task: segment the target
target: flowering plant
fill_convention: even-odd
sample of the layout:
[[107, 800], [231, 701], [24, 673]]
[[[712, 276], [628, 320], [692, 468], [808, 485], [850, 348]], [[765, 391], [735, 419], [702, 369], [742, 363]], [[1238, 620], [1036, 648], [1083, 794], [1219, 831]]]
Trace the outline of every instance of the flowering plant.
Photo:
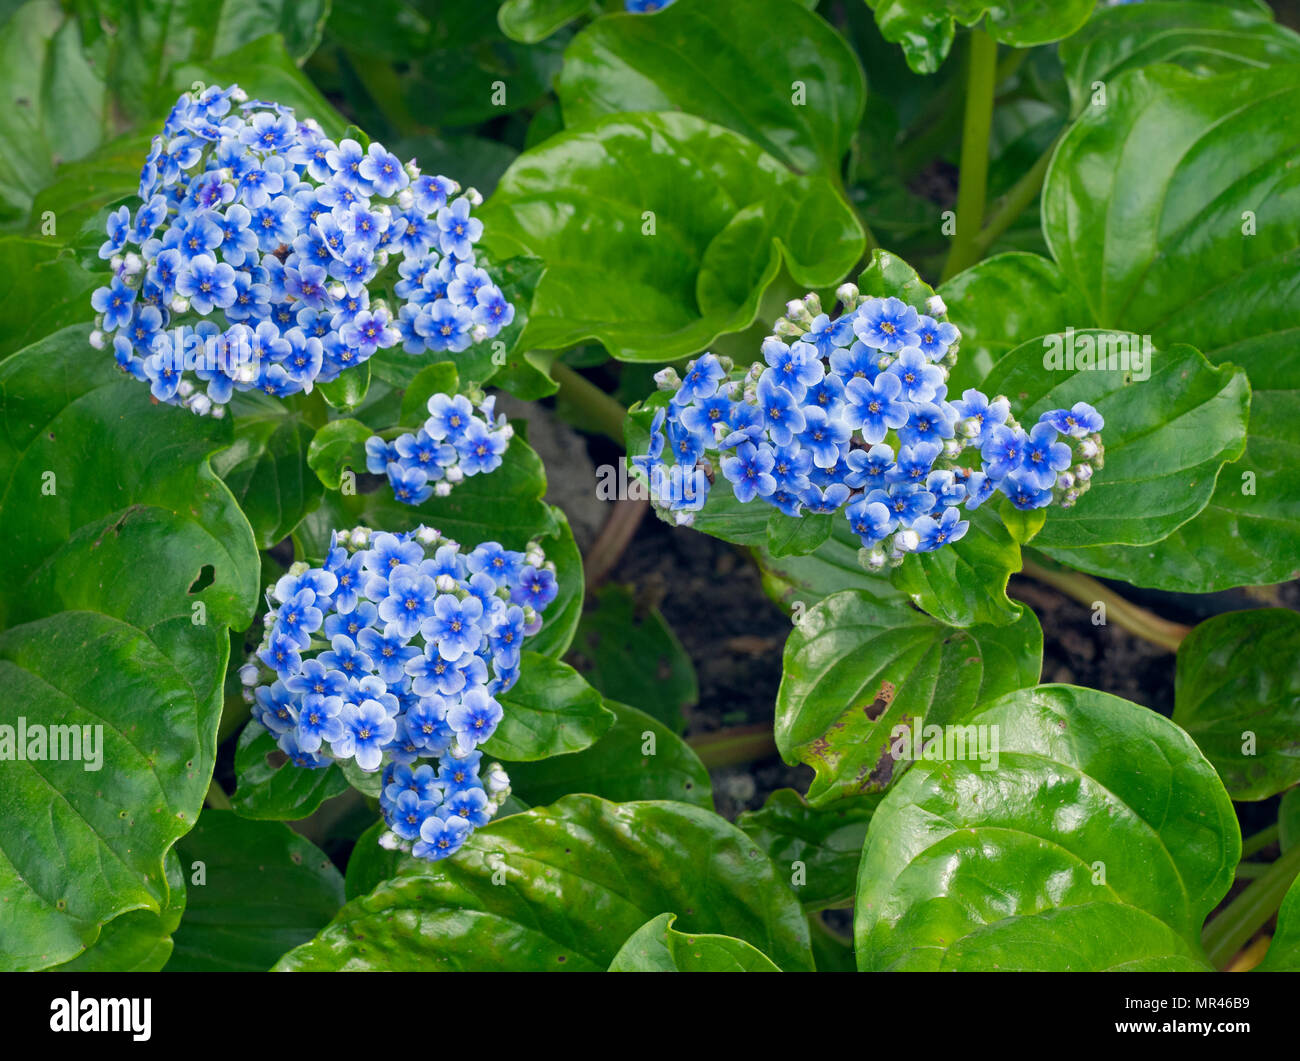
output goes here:
[[[443, 176], [424, 174], [413, 161], [404, 163], [379, 142], [331, 141], [312, 118], [299, 120], [289, 107], [249, 98], [239, 86], [211, 86], [180, 95], [144, 161], [135, 212], [125, 205], [110, 213], [99, 256], [113, 265], [112, 282], [92, 294], [97, 326], [91, 343], [110, 341], [118, 367], [148, 385], [156, 400], [219, 416], [234, 391], [258, 390], [277, 398], [310, 390], [399, 342], [408, 354], [455, 353], [498, 334], [514, 318], [514, 308], [476, 261], [475, 246], [484, 228], [471, 212], [482, 196]], [[371, 292], [390, 289], [396, 308]]]

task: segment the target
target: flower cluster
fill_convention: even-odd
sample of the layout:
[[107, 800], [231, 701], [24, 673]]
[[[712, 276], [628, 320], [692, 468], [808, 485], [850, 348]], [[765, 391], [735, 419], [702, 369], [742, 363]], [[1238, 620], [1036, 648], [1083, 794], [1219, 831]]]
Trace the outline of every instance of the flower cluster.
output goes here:
[[671, 368], [659, 372], [657, 382], [672, 398], [654, 414], [649, 451], [633, 462], [648, 478], [653, 503], [681, 523], [691, 523], [719, 469], [741, 503], [761, 499], [789, 516], [842, 511], [864, 548], [864, 564], [874, 570], [900, 562], [908, 552], [932, 551], [962, 538], [969, 526], [960, 509], [974, 510], [999, 491], [1020, 509], [1073, 505], [1103, 462], [1102, 417], [1087, 403], [1045, 413], [1028, 432], [1011, 415], [1008, 400], [968, 388], [957, 402], [948, 400], [947, 381], [960, 337], [938, 295], [930, 298], [924, 313], [897, 298], [864, 297], [848, 283], [836, 292], [844, 310], [835, 320], [823, 312], [816, 294], [791, 303], [762, 348], [763, 360], [736, 374], [728, 360], [707, 353], [689, 364], [683, 379]]
[[[151, 147], [141, 175], [137, 210], [123, 206], [110, 215], [99, 255], [112, 263], [112, 282], [91, 295], [97, 318], [92, 343], [103, 348], [109, 336], [120, 368], [149, 385], [156, 400], [220, 416], [233, 391], [260, 390], [277, 397], [309, 390], [399, 342], [410, 355], [429, 350], [454, 353], [495, 335], [513, 320], [514, 308], [475, 259], [483, 224], [470, 215], [482, 196], [442, 176], [423, 175], [413, 161], [404, 164], [380, 144], [328, 139], [314, 120], [297, 121], [291, 108], [250, 99], [237, 87], [213, 87], [181, 95]], [[391, 293], [398, 308], [394, 311], [378, 293]]]
[[503, 455], [514, 432], [503, 413], [494, 419], [495, 397], [487, 397], [478, 402], [479, 417], [469, 397], [436, 393], [427, 402], [429, 415], [419, 432], [402, 434], [390, 441], [376, 435], [368, 439], [365, 445], [368, 471], [374, 474], [386, 474], [397, 501], [417, 506], [433, 495], [447, 496], [455, 485], [467, 477], [496, 470], [503, 463]]
[[554, 568], [535, 544], [520, 553], [488, 541], [469, 552], [423, 525], [408, 534], [373, 533], [364, 528], [335, 533], [323, 567], [297, 563], [268, 591], [264, 641], [240, 673], [256, 719], [276, 736], [280, 748], [300, 767], [324, 768], [334, 761], [381, 773], [381, 807], [388, 830], [382, 843], [433, 861], [455, 853], [475, 827], [486, 823], [509, 795], [509, 781], [497, 763], [483, 770], [478, 747], [493, 734], [504, 713], [497, 697], [517, 681], [524, 639], [541, 628], [543, 612], [558, 594]]

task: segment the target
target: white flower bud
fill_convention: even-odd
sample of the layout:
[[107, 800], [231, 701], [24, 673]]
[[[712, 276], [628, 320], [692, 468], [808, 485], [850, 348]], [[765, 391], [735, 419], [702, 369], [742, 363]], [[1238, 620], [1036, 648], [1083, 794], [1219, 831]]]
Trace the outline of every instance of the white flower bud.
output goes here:
[[1055, 484], [1056, 488], [1065, 491], [1073, 489], [1076, 483], [1076, 478], [1069, 470], [1059, 473]]
[[656, 372], [653, 377], [658, 390], [675, 391], [681, 386], [681, 380], [675, 368], [669, 366]]
[[1098, 455], [1098, 448], [1091, 438], [1085, 438], [1079, 445], [1078, 452], [1080, 457], [1088, 461]]
[[379, 845], [386, 850], [405, 850], [405, 841], [395, 833], [391, 831], [386, 831], [381, 834], [378, 841]]
[[432, 546], [437, 542], [440, 536], [439, 532], [435, 529], [422, 524], [421, 526], [416, 529], [415, 536], [417, 541], [426, 546]]
[[469, 202], [472, 208], [476, 208], [482, 205], [484, 200], [482, 195], [476, 188], [470, 187], [465, 189], [464, 196]]
[[814, 318], [822, 313], [822, 306], [820, 298], [815, 292], [809, 292], [802, 300], [807, 312]]
[[89, 340], [90, 345], [94, 348], [100, 350], [104, 349], [106, 342], [106, 338], [103, 332], [97, 328], [90, 333]]
[[959, 441], [955, 439], [944, 440], [944, 454], [950, 459], [955, 459], [960, 456], [964, 448], [963, 444]]
[[206, 416], [212, 411], [212, 403], [209, 397], [205, 393], [197, 392], [191, 396], [188, 404], [192, 412], [200, 416]]
[[211, 416], [215, 419], [223, 419], [226, 414], [226, 406], [219, 404], [214, 404], [211, 411]]
[[435, 496], [440, 497], [448, 497], [452, 489], [452, 484], [445, 481], [435, 483], [433, 488]]
[[1086, 464], [1078, 464], [1072, 470], [1077, 480], [1081, 483], [1086, 483], [1091, 479], [1093, 472], [1092, 466]]
[[894, 536], [894, 544], [895, 548], [902, 552], [907, 553], [914, 552], [919, 545], [919, 535], [913, 530], [909, 528], [897, 532]]
[[465, 474], [458, 464], [449, 466], [445, 470], [445, 481], [452, 486], [464, 480]]
[[250, 662], [240, 667], [238, 673], [242, 686], [253, 686], [257, 684], [258, 680], [258, 668], [256, 664]]
[[172, 311], [178, 314], [183, 314], [189, 311], [189, 300], [177, 294], [173, 298], [170, 304]]
[[931, 316], [937, 318], [944, 316], [947, 312], [947, 308], [945, 303], [941, 296], [936, 294], [929, 297], [926, 301], [927, 313]]
[[351, 544], [358, 549], [363, 549], [368, 546], [371, 536], [370, 530], [363, 526], [355, 528], [351, 531]]
[[337, 546], [346, 546], [350, 544], [351, 536], [351, 531], [347, 529], [336, 531], [335, 538]]
[[457, 582], [455, 578], [448, 574], [440, 574], [435, 580], [436, 588], [442, 593], [453, 593], [457, 588]]
[[484, 785], [488, 792], [494, 795], [510, 788], [510, 779], [501, 764], [493, 761], [488, 767], [483, 778]]

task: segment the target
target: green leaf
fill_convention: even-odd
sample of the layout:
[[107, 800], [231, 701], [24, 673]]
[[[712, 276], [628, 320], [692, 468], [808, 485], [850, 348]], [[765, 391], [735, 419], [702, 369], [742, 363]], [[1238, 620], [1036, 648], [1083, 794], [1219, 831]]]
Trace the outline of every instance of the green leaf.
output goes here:
[[1239, 585], [1283, 581], [1300, 572], [1300, 494], [1296, 469], [1300, 453], [1300, 365], [1300, 301], [1295, 296], [1300, 247], [1300, 204], [1285, 177], [1300, 140], [1290, 116], [1300, 104], [1300, 68], [1283, 66], [1204, 79], [1166, 65], [1121, 74], [1110, 83], [1110, 105], [1090, 110], [1064, 137], [1047, 176], [1043, 199], [1044, 233], [1066, 277], [1085, 294], [1094, 324], [1151, 334], [1158, 349], [1179, 341], [1193, 342], [1216, 364], [1230, 361], [1246, 370], [1253, 390], [1246, 456], [1221, 474], [1209, 507], [1155, 549], [1078, 549], [1059, 542], [1053, 557], [1094, 573], [1172, 590], [1206, 592]]
[[807, 800], [817, 808], [840, 798], [885, 790], [900, 770], [893, 749], [895, 727], [917, 723], [942, 725], [961, 718], [979, 705], [1038, 681], [1042, 659], [1042, 632], [1029, 608], [1012, 624], [955, 630], [903, 606], [885, 606], [862, 591], [846, 591], [830, 596], [808, 611], [787, 640], [776, 710], [775, 739], [784, 760], [809, 764], [816, 773]]
[[1287, 891], [1277, 915], [1277, 926], [1264, 960], [1255, 970], [1262, 972], [1300, 972], [1300, 878]]
[[336, 765], [317, 770], [294, 767], [279, 749], [274, 736], [257, 722], [250, 722], [239, 735], [235, 759], [237, 787], [231, 799], [233, 808], [242, 818], [290, 821], [307, 818], [326, 800], [347, 791], [348, 783]]
[[1283, 794], [1279, 807], [1278, 814], [1279, 843], [1281, 850], [1285, 852], [1300, 844], [1300, 788], [1292, 788]]
[[629, 587], [609, 583], [596, 591], [584, 610], [568, 661], [607, 698], [635, 705], [678, 733], [684, 730], [683, 710], [698, 702], [698, 685], [694, 666], [687, 652], [657, 608], [641, 604]]
[[1092, 320], [1082, 295], [1051, 261], [1034, 254], [1015, 252], [993, 256], [964, 271], [942, 285], [939, 291], [949, 309], [948, 318], [961, 332], [959, 359], [948, 380], [950, 396], [960, 395], [967, 388], [980, 386], [998, 360], [1030, 338], [1064, 332], [1066, 327], [1087, 325]]
[[664, 362], [704, 349], [720, 334], [746, 329], [758, 316], [760, 299], [784, 264], [795, 282], [809, 289], [835, 283], [860, 255], [865, 238], [854, 216], [824, 179], [796, 176], [738, 134], [683, 113], [614, 114], [558, 135], [521, 155], [506, 173], [491, 200], [481, 210], [487, 245], [495, 251], [535, 253], [547, 262], [522, 342], [529, 348], [555, 349], [597, 339], [617, 359]]
[[998, 735], [1000, 763], [995, 771], [972, 761], [917, 761], [880, 803], [873, 818], [859, 874], [854, 924], [859, 969], [1184, 970], [1208, 967], [1199, 942], [1202, 924], [1230, 887], [1240, 852], [1240, 837], [1231, 802], [1210, 765], [1183, 731], [1161, 715], [1107, 694], [1065, 685], [1021, 690], [960, 719]]
[[1295, 665], [1300, 656], [1300, 614], [1284, 609], [1272, 608], [1223, 613], [1197, 625], [1178, 647], [1173, 720], [1185, 729], [1214, 765], [1234, 801], [1264, 800], [1300, 782], [1300, 676]]
[[48, 240], [0, 237], [0, 270], [9, 282], [0, 297], [0, 359], [52, 332], [75, 322], [91, 320], [95, 314], [90, 304], [91, 294], [103, 279], [81, 268], [73, 254], [53, 248]]
[[805, 513], [798, 517], [791, 517], [773, 508], [768, 516], [766, 546], [767, 552], [776, 557], [794, 554], [803, 555], [813, 552], [830, 537], [835, 522], [831, 513]]
[[886, 574], [869, 572], [859, 562], [860, 541], [849, 528], [845, 520], [835, 519], [830, 537], [813, 552], [806, 555], [774, 556], [759, 546], [754, 551], [766, 592], [780, 606], [790, 611], [799, 603], [805, 610], [831, 594], [846, 589], [862, 590], [883, 602], [905, 600], [905, 595], [892, 584]]
[[345, 412], [353, 410], [365, 400], [371, 380], [371, 367], [368, 361], [358, 366], [345, 370], [335, 380], [325, 383], [317, 383], [316, 388], [330, 406]]
[[503, 33], [513, 40], [526, 44], [534, 44], [549, 37], [559, 29], [591, 8], [591, 0], [504, 0], [498, 11], [498, 22]]
[[1094, 82], [1106, 82], [1127, 70], [1165, 62], [1176, 63], [1198, 74], [1226, 73], [1271, 65], [1300, 62], [1300, 37], [1287, 28], [1277, 25], [1268, 9], [1210, 3], [1199, 0], [1166, 0], [1099, 9], [1083, 28], [1061, 44], [1060, 51], [1074, 112], [1082, 111], [1092, 98]]
[[401, 406], [401, 424], [412, 426], [423, 423], [428, 417], [428, 401], [435, 394], [456, 394], [459, 386], [459, 380], [455, 363], [448, 361], [424, 366], [404, 389]]
[[1023, 567], [1019, 543], [997, 513], [987, 504], [968, 516], [970, 528], [961, 539], [937, 551], [910, 554], [891, 574], [892, 585], [908, 595], [915, 605], [948, 625], [966, 627], [976, 624], [998, 625], [1015, 622], [1024, 610], [1005, 595], [1009, 577]]
[[747, 942], [726, 935], [681, 933], [671, 928], [677, 919], [677, 914], [665, 913], [650, 920], [627, 939], [609, 966], [609, 972], [775, 972], [782, 971], [768, 957]]
[[567, 49], [557, 89], [567, 126], [580, 125], [606, 115], [632, 111], [682, 111], [736, 131], [797, 172], [820, 173], [835, 178], [861, 118], [866, 92], [864, 75], [850, 46], [831, 26], [795, 0], [752, 0], [741, 6], [729, 0], [696, 0], [666, 8], [652, 19], [636, 14], [619, 14], [596, 20], [576, 36]]
[[346, 906], [315, 940], [287, 954], [276, 967], [283, 970], [402, 969], [603, 970], [613, 961], [622, 942], [649, 919], [667, 911], [679, 912], [682, 932], [726, 934], [753, 944], [785, 970], [809, 970], [812, 965], [807, 926], [798, 903], [758, 848], [740, 831], [712, 812], [675, 802], [611, 803], [593, 796], [573, 794], [552, 805], [505, 817], [477, 830], [457, 856], [435, 863], [405, 862], [398, 876]]
[[967, 26], [979, 25], [998, 41], [1020, 48], [1049, 43], [1070, 36], [1086, 22], [1096, 0], [937, 0], [866, 0], [873, 10], [881, 33], [887, 41], [901, 44], [909, 66], [918, 73], [933, 73], [947, 56], [955, 35], [955, 21]]
[[568, 665], [532, 650], [523, 653], [519, 681], [510, 690], [498, 696], [504, 715], [492, 737], [480, 747], [487, 756], [517, 762], [526, 762], [579, 751], [592, 745], [613, 726], [614, 714], [603, 706], [600, 694]]
[[602, 705], [614, 715], [613, 725], [588, 749], [531, 762], [506, 763], [513, 791], [531, 806], [550, 803], [569, 793], [586, 792], [616, 802], [644, 799], [677, 800], [713, 810], [711, 782], [707, 771], [691, 747], [660, 722], [634, 707], [606, 699]]
[[1093, 476], [1091, 488], [1073, 508], [1052, 511], [1034, 543], [1040, 548], [1115, 545], [1145, 545], [1160, 540], [1201, 511], [1209, 501], [1221, 465], [1241, 455], [1251, 394], [1245, 373], [1229, 364], [1214, 369], [1193, 347], [1178, 345], [1165, 349], [1139, 348], [1140, 338], [1092, 330], [1028, 341], [1001, 359], [984, 382], [989, 389], [1009, 396], [1018, 420], [1029, 425], [1046, 411], [1088, 401], [1104, 416], [1105, 467]]
[[[6, 760], [5, 819], [0, 867], [0, 889], [5, 895], [0, 961], [7, 970], [39, 969], [78, 957], [114, 918], [139, 910], [159, 919], [171, 902], [163, 859], [174, 842], [193, 826], [202, 805], [212, 767], [218, 718], [214, 705], [196, 703], [193, 689], [167, 656], [140, 630], [114, 617], [70, 610], [0, 632], [0, 680], [7, 692], [0, 752]], [[62, 756], [55, 760], [50, 742], [58, 739]]]
[[165, 966], [173, 950], [172, 936], [181, 920], [186, 904], [185, 878], [174, 846], [167, 854], [164, 862], [168, 891], [167, 903], [160, 914], [147, 909], [136, 909], [115, 918], [105, 925], [94, 945], [75, 958], [54, 967], [58, 972], [157, 972]]
[[870, 262], [856, 280], [860, 293], [874, 297], [896, 297], [923, 311], [927, 301], [935, 292], [906, 261], [897, 255], [877, 248], [872, 251]]
[[735, 823], [764, 849], [779, 871], [788, 869], [792, 887], [806, 910], [813, 912], [853, 899], [858, 865], [871, 817], [880, 798], [879, 794], [840, 799], [823, 808], [812, 807], [794, 789], [779, 789], [771, 794], [760, 810], [743, 812]]
[[344, 471], [349, 468], [356, 472], [366, 471], [364, 443], [375, 434], [369, 427], [355, 419], [345, 418], [330, 421], [315, 432], [308, 444], [306, 462], [324, 486], [332, 490], [339, 489]]
[[255, 392], [235, 395], [229, 407], [234, 425], [234, 444], [214, 457], [213, 467], [232, 491], [253, 528], [259, 549], [267, 549], [288, 536], [321, 496], [321, 483], [308, 467], [309, 447], [313, 439], [313, 429], [290, 405]]
[[189, 897], [185, 915], [174, 937], [175, 950], [167, 966], [168, 971], [266, 971], [287, 950], [309, 940], [333, 917], [344, 901], [344, 878], [318, 848], [280, 823], [250, 821], [227, 811], [207, 809], [192, 832], [178, 843], [181, 859], [189, 874]]

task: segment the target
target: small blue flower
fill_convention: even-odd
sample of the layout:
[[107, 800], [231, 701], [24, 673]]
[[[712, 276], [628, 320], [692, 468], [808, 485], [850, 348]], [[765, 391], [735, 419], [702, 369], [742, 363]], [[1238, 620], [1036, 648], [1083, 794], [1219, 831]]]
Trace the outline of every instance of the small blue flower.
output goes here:
[[1061, 433], [1076, 438], [1082, 438], [1089, 434], [1100, 432], [1104, 426], [1104, 419], [1092, 406], [1085, 402], [1079, 401], [1069, 410], [1060, 409], [1047, 412], [1040, 417], [1040, 421], [1048, 423]]
[[897, 527], [897, 520], [887, 505], [879, 501], [868, 501], [865, 497], [844, 509], [852, 531], [857, 534], [863, 546], [869, 548], [883, 540]]
[[889, 366], [888, 372], [898, 378], [902, 384], [902, 392], [907, 401], [920, 404], [933, 401], [944, 380], [943, 372], [939, 367], [928, 362], [919, 349], [915, 347], [906, 347], [898, 356], [897, 360]]
[[950, 544], [961, 539], [969, 529], [969, 522], [960, 519], [958, 510], [954, 507], [948, 507], [943, 512], [941, 518], [937, 521], [930, 515], [921, 516], [913, 522], [912, 529], [917, 533], [919, 540], [916, 551], [923, 552], [934, 551], [946, 544]]
[[751, 443], [744, 443], [733, 451], [735, 455], [721, 459], [721, 469], [724, 475], [733, 485], [734, 493], [738, 500], [746, 502], [757, 496], [766, 497], [776, 489], [776, 481], [771, 473], [775, 460], [772, 449], [765, 445], [758, 447]]
[[846, 384], [846, 401], [845, 418], [847, 423], [860, 429], [863, 438], [870, 446], [882, 442], [889, 430], [899, 428], [906, 424], [910, 412], [906, 403], [901, 399], [903, 386], [898, 376], [888, 373], [881, 373], [872, 381], [856, 376]]
[[1058, 473], [1070, 467], [1072, 454], [1069, 446], [1057, 441], [1058, 431], [1050, 422], [1040, 422], [1031, 429], [1024, 453], [1022, 468], [1025, 473], [1038, 487], [1050, 490], [1055, 483]]
[[470, 823], [457, 815], [444, 819], [434, 815], [424, 820], [420, 830], [420, 840], [413, 846], [412, 853], [413, 857], [436, 861], [449, 857], [461, 848], [472, 831]]
[[382, 703], [374, 699], [367, 699], [358, 704], [344, 704], [340, 715], [341, 733], [339, 740], [330, 744], [334, 754], [347, 758], [355, 758], [358, 767], [367, 772], [377, 771], [382, 763], [383, 746], [394, 738], [397, 728], [396, 723]]
[[476, 597], [470, 596], [461, 601], [449, 593], [437, 596], [430, 615], [425, 619], [421, 631], [427, 640], [436, 645], [441, 657], [452, 662], [459, 660], [462, 655], [478, 651], [483, 635], [479, 622], [483, 615], [483, 606]]
[[103, 326], [110, 331], [123, 327], [130, 321], [136, 292], [127, 286], [119, 276], [114, 276], [109, 287], [101, 287], [92, 294], [91, 303], [96, 312], [103, 315]]
[[915, 344], [930, 361], [937, 362], [943, 360], [951, 346], [959, 337], [958, 329], [950, 323], [937, 321], [927, 315], [921, 315], [918, 320], [915, 339]]
[[465, 691], [460, 697], [459, 701], [448, 710], [447, 721], [456, 734], [457, 744], [462, 752], [472, 751], [475, 747], [489, 739], [503, 716], [501, 705], [480, 686]]
[[854, 333], [867, 345], [875, 349], [892, 353], [912, 345], [919, 322], [917, 311], [895, 296], [883, 299], [876, 298], [870, 299], [859, 308], [853, 322]]

